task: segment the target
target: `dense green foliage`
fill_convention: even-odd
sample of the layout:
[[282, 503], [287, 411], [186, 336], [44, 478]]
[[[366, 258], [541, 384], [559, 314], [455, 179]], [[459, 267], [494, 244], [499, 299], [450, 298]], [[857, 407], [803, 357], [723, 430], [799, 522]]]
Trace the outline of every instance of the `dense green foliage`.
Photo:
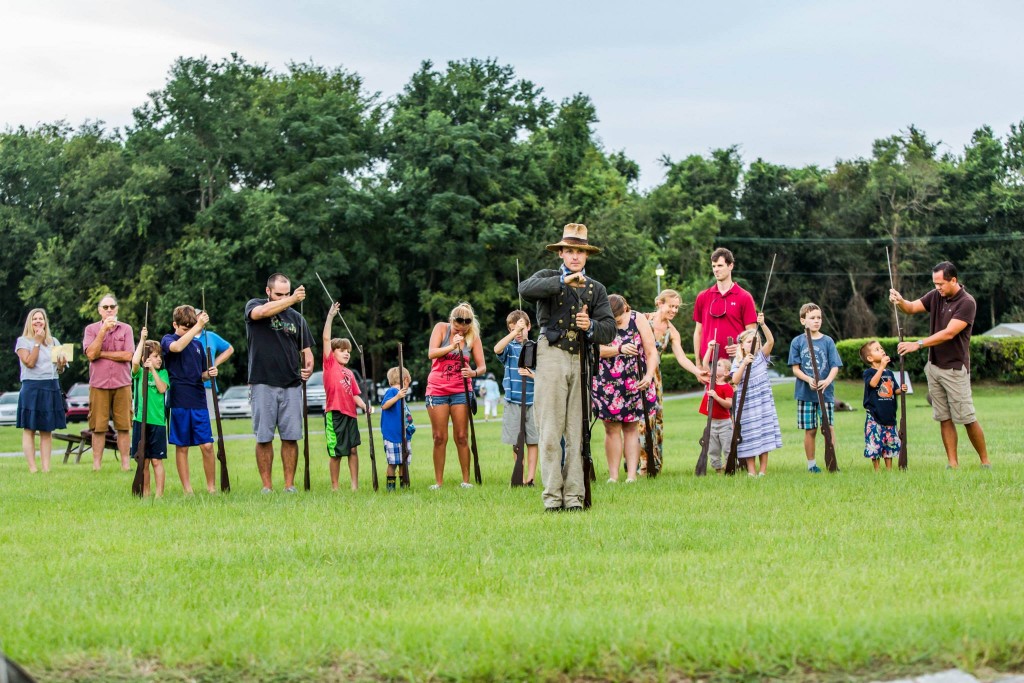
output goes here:
[[[399, 95], [382, 102], [355, 73], [311, 64], [292, 64], [282, 74], [234, 56], [226, 59], [182, 58], [174, 63], [164, 86], [136, 109], [131, 127], [110, 131], [97, 121], [74, 128], [62, 122], [0, 133], [0, 339], [15, 338], [30, 307], [45, 306], [61, 340], [78, 341], [101, 293], [111, 290], [122, 298], [121, 317], [138, 327], [148, 301], [155, 332], [163, 332], [174, 305], [199, 301], [204, 288], [215, 329], [233, 342], [240, 353], [224, 371], [227, 380], [244, 375], [244, 301], [262, 294], [266, 276], [280, 270], [308, 289], [307, 315], [316, 329], [328, 304], [313, 274], [323, 275], [368, 354], [370, 372], [378, 379], [394, 361], [393, 340], [421, 349], [432, 324], [463, 298], [479, 310], [487, 341], [504, 332], [504, 315], [516, 305], [516, 259], [525, 275], [555, 260], [542, 247], [557, 238], [565, 221], [586, 221], [605, 253], [590, 262], [589, 272], [644, 311], [653, 307], [656, 264], [668, 269], [662, 284], [680, 289], [687, 304], [711, 281], [707, 259], [715, 245], [730, 246], [739, 257], [735, 276], [760, 299], [772, 254], [779, 254], [766, 315], [781, 339], [799, 331], [796, 309], [809, 298], [823, 306], [827, 332], [837, 338], [876, 335], [891, 324], [884, 247], [891, 246], [898, 287], [914, 299], [930, 287], [930, 266], [947, 257], [961, 266], [962, 280], [979, 301], [978, 327], [1024, 316], [1024, 182], [1024, 128], [1014, 125], [1003, 138], [983, 125], [963, 151], [944, 153], [916, 127], [874, 142], [868, 157], [838, 161], [833, 168], [787, 168], [761, 159], [745, 162], [736, 146], [664, 161], [666, 179], [645, 192], [638, 188], [638, 166], [623, 153], [605, 150], [593, 132], [599, 114], [585, 94], [552, 103], [539, 87], [490, 59], [422, 65]], [[0, 363], [0, 388], [14, 386], [17, 364]], [[692, 330], [686, 305], [677, 321], [688, 349]], [[411, 368], [422, 376], [426, 354], [409, 352]], [[66, 379], [82, 378], [86, 364], [78, 359]], [[927, 321], [914, 319], [907, 334], [918, 334]]]
[[[973, 381], [989, 380], [1015, 384], [1024, 383], [1024, 338], [1002, 338], [975, 336], [970, 340], [971, 375]], [[840, 372], [842, 378], [861, 378], [865, 365], [859, 355], [860, 348], [869, 338], [841, 340], [837, 344], [837, 349], [844, 365]], [[924, 382], [924, 367], [928, 357], [927, 349], [921, 352], [909, 354], [904, 357], [904, 369], [912, 378]], [[896, 349], [898, 338], [876, 338], [893, 360], [890, 366], [894, 370], [898, 368]]]
[[[58, 463], [49, 475], [30, 475], [22, 459], [0, 458], [1, 541], [8, 570], [0, 572], [0, 628], [7, 653], [47, 681], [656, 680], [706, 679], [884, 680], [952, 666], [1020, 671], [1024, 664], [1024, 600], [1014, 588], [1024, 557], [1020, 520], [1024, 457], [1014, 428], [1020, 391], [1002, 387], [978, 388], [975, 399], [992, 454], [993, 470], [981, 471], [966, 438], [961, 440], [961, 471], [947, 472], [938, 432], [922, 393], [909, 398], [910, 471], [874, 474], [862, 455], [864, 412], [837, 413], [839, 475], [807, 475], [790, 384], [775, 389], [785, 447], [772, 455], [767, 478], [692, 476], [703, 421], [694, 398], [667, 402], [665, 473], [654, 480], [594, 487], [594, 509], [581, 515], [542, 513], [539, 489], [508, 489], [511, 449], [500, 444], [498, 423], [478, 423], [484, 486], [460, 491], [454, 454], [450, 452], [444, 490], [427, 491], [432, 478], [425, 413], [413, 411], [422, 428], [413, 439], [412, 491], [392, 495], [369, 491], [366, 450], [360, 448], [363, 490], [330, 494], [322, 433], [313, 435], [313, 492], [260, 496], [251, 440], [228, 442], [233, 493], [185, 498], [169, 463], [167, 496], [157, 503], [129, 496], [131, 476], [120, 472], [109, 455], [103, 472]], [[859, 406], [860, 382], [839, 382], [836, 396]], [[599, 425], [593, 442], [601, 483], [606, 475]], [[198, 456], [193, 452], [192, 481], [201, 481]], [[231, 431], [246, 432], [246, 421], [236, 421]]]

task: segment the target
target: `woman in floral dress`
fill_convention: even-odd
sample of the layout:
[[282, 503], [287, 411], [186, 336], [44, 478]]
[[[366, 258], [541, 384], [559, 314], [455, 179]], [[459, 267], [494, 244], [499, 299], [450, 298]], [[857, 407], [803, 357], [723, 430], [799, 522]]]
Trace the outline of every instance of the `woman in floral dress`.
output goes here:
[[[686, 355], [682, 347], [680, 334], [672, 322], [677, 314], [682, 302], [681, 297], [677, 291], [670, 289], [661, 291], [656, 299], [656, 311], [644, 315], [652, 331], [655, 342], [655, 354], [659, 359], [663, 353], [670, 348], [679, 365], [700, 379], [701, 375], [697, 367]], [[660, 472], [663, 465], [663, 385], [660, 367], [658, 366], [654, 378], [656, 397], [654, 417], [652, 421], [654, 444], [653, 449], [656, 472]], [[646, 444], [646, 425], [641, 421], [639, 429], [639, 438], [641, 443], [640, 460], [638, 471], [641, 475], [646, 474], [647, 467]]]
[[628, 483], [636, 481], [640, 452], [638, 426], [644, 422], [644, 391], [652, 413], [656, 397], [653, 380], [657, 371], [658, 361], [653, 334], [647, 324], [632, 311], [622, 296], [613, 294], [608, 298], [617, 326], [617, 335], [611, 344], [601, 345], [599, 368], [592, 385], [592, 401], [596, 417], [603, 419], [605, 430], [605, 448], [609, 471], [609, 483], [617, 483], [623, 454], [625, 455]]

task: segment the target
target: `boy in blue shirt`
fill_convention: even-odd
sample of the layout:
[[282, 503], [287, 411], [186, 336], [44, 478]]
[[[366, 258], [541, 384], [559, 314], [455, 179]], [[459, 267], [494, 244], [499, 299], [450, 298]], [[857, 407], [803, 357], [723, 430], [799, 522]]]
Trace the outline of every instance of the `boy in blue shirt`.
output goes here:
[[164, 354], [166, 368], [171, 381], [170, 400], [170, 419], [168, 427], [168, 441], [175, 445], [176, 465], [185, 493], [192, 494], [188, 460], [188, 454], [190, 446], [200, 446], [208, 492], [216, 494], [215, 465], [213, 446], [213, 438], [203, 381], [218, 374], [215, 366], [205, 373], [205, 358], [202, 346], [196, 338], [209, 321], [209, 316], [204, 310], [197, 315], [193, 306], [183, 305], [174, 309], [172, 320], [174, 333], [166, 335], [161, 339], [161, 349]]
[[399, 383], [400, 368], [394, 367], [387, 372], [389, 388], [384, 394], [381, 405], [382, 412], [381, 427], [386, 458], [388, 464], [386, 490], [393, 492], [396, 488], [396, 468], [402, 464], [402, 429], [405, 428], [408, 451], [408, 462], [411, 463], [411, 439], [415, 429], [407, 403], [404, 403], [405, 409], [404, 420], [402, 413], [403, 402], [409, 392], [411, 376], [408, 370], [404, 370]]
[[[828, 336], [821, 333], [822, 315], [820, 307], [813, 303], [806, 303], [800, 309], [800, 322], [804, 328], [810, 330], [820, 381], [815, 383], [813, 368], [805, 334], [801, 334], [791, 341], [788, 363], [796, 379], [795, 396], [797, 403], [797, 427], [805, 430], [804, 445], [808, 471], [814, 473], [822, 472], [815, 462], [815, 441], [821, 413], [816, 390], [823, 390], [829, 425], [834, 425], [834, 381], [842, 364], [834, 341]], [[823, 428], [824, 437], [836, 445], [834, 428], [830, 428], [826, 434]]]
[[864, 385], [863, 404], [866, 410], [865, 427], [865, 445], [864, 456], [872, 460], [875, 471], [879, 471], [880, 459], [884, 458], [887, 470], [892, 470], [892, 460], [900, 455], [901, 444], [896, 423], [896, 397], [905, 391], [905, 386], [898, 386], [894, 373], [887, 367], [891, 360], [877, 340], [872, 340], [863, 345], [860, 350], [860, 357], [870, 367], [863, 372]]
[[514, 446], [518, 440], [521, 418], [520, 404], [524, 387], [526, 392], [526, 450], [524, 480], [524, 486], [534, 486], [538, 455], [539, 432], [533, 409], [534, 397], [534, 373], [528, 369], [520, 370], [518, 364], [523, 344], [529, 337], [531, 327], [529, 315], [520, 309], [508, 314], [506, 321], [509, 333], [495, 345], [494, 351], [504, 366], [503, 386], [505, 397], [505, 408], [503, 416], [502, 442]]

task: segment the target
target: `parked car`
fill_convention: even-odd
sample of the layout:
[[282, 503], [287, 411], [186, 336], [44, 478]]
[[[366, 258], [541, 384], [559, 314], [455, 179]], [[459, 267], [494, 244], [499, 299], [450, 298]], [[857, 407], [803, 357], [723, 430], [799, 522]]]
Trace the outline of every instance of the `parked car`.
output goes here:
[[237, 418], [251, 418], [252, 412], [250, 398], [250, 390], [248, 385], [239, 385], [228, 388], [219, 398], [219, 406], [221, 417], [226, 419]]
[[326, 395], [323, 380], [323, 371], [317, 371], [312, 373], [307, 382], [307, 405], [309, 412], [318, 412], [323, 413], [326, 405]]
[[17, 419], [17, 409], [20, 391], [8, 391], [0, 395], [0, 426], [15, 426]]
[[86, 383], [74, 383], [67, 393], [67, 405], [66, 420], [69, 422], [84, 422], [88, 420], [89, 410], [89, 385]]
[[[412, 380], [410, 387], [410, 391], [407, 397], [408, 402], [414, 402], [423, 398], [420, 391], [420, 384], [418, 380]], [[377, 383], [375, 395], [376, 397], [375, 403], [381, 405], [384, 395], [391, 386], [385, 381]]]

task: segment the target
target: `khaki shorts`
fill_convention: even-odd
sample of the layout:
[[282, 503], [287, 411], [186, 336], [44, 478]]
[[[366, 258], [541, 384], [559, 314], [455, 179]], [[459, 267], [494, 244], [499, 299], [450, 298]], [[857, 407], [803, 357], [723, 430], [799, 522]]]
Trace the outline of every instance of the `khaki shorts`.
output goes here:
[[929, 394], [932, 402], [933, 419], [940, 422], [950, 420], [957, 424], [970, 424], [976, 421], [975, 410], [972, 397], [969, 373], [965, 367], [958, 369], [941, 369], [927, 362], [925, 369]]
[[106, 433], [108, 426], [108, 422], [112, 419], [115, 431], [128, 431], [131, 427], [131, 386], [125, 386], [114, 389], [102, 389], [90, 386], [89, 395], [89, 419], [88, 423], [91, 430]]

